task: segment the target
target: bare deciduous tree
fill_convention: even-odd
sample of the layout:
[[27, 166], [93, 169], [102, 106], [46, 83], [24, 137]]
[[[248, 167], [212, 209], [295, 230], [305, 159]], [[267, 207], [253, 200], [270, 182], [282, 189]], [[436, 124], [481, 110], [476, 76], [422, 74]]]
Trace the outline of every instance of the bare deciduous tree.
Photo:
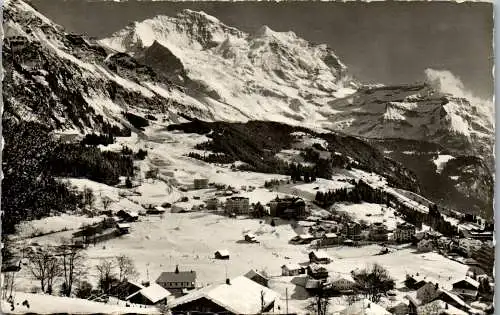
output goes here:
[[101, 289], [106, 293], [109, 293], [111, 286], [112, 282], [116, 279], [116, 275], [115, 270], [114, 270], [116, 266], [113, 260], [111, 259], [101, 259], [100, 263], [96, 266], [99, 276], [99, 281]]
[[137, 279], [138, 275], [138, 273], [135, 267], [133, 260], [129, 257], [125, 255], [120, 255], [116, 257], [116, 261], [119, 273], [118, 275], [119, 277], [119, 281], [122, 282], [128, 280], [133, 280]]
[[70, 241], [66, 239], [61, 239], [61, 245], [57, 248], [58, 255], [60, 258], [60, 263], [62, 271], [62, 275], [64, 279], [63, 290], [63, 294], [69, 297], [71, 294], [73, 286], [86, 272], [85, 261], [85, 257], [82, 249], [77, 247], [70, 243]]
[[104, 198], [103, 196], [101, 200], [104, 210], [106, 211], [112, 203], [113, 201], [112, 199], [106, 196], [104, 196]]
[[385, 268], [380, 265], [375, 263], [370, 268], [366, 268], [356, 275], [355, 279], [356, 279], [358, 289], [367, 297], [373, 302], [378, 302], [383, 294], [386, 294], [386, 292], [394, 288], [394, 280], [390, 277], [388, 272]]
[[53, 280], [57, 277], [61, 275], [61, 270], [59, 262], [53, 251], [48, 248], [41, 248], [40, 250], [32, 253], [28, 256], [29, 260], [29, 269], [32, 274], [36, 279], [40, 281], [41, 288], [42, 292], [52, 293], [52, 288]]
[[95, 201], [95, 197], [91, 188], [85, 187], [83, 193], [83, 201], [84, 205], [89, 207], [91, 209]]

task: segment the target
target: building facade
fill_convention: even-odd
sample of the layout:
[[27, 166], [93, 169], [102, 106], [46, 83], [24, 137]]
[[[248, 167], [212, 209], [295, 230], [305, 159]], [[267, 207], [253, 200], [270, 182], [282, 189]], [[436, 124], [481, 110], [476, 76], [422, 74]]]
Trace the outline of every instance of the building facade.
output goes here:
[[204, 178], [196, 178], [198, 179], [194, 179], [194, 189], [204, 189], [208, 188], [208, 179]]
[[225, 208], [225, 212], [229, 214], [231, 213], [247, 215], [250, 211], [249, 202], [249, 198], [243, 197], [231, 197], [226, 200]]
[[412, 240], [416, 233], [416, 229], [415, 226], [405, 222], [406, 223], [402, 223], [398, 224], [394, 232], [394, 240], [398, 242], [408, 242]]

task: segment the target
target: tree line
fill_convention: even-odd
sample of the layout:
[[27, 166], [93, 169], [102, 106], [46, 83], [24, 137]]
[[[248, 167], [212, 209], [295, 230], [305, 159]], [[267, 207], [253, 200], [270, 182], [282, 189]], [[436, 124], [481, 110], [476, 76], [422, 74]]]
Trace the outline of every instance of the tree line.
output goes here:
[[327, 208], [337, 202], [346, 202], [359, 203], [363, 201], [372, 203], [387, 204], [388, 202], [387, 194], [381, 189], [374, 189], [362, 180], [356, 181], [352, 180], [348, 182], [355, 186], [351, 188], [345, 187], [324, 192], [318, 191], [315, 198], [315, 203], [324, 208]]

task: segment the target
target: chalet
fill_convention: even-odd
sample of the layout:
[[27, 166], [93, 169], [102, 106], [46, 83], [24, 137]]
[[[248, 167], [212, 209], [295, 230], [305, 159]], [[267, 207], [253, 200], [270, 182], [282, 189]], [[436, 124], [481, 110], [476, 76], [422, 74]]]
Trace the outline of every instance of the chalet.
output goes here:
[[275, 301], [279, 298], [277, 293], [253, 281], [244, 276], [240, 276], [231, 280], [227, 279], [225, 284], [213, 285], [190, 293], [173, 301], [169, 306], [172, 314], [202, 313], [223, 314], [259, 314], [274, 311]]
[[319, 265], [315, 264], [310, 264], [307, 268], [307, 275], [314, 279], [321, 280], [326, 280], [328, 277], [328, 273], [327, 269]]
[[245, 241], [249, 242], [250, 243], [258, 243], [258, 240], [256, 239], [256, 235], [252, 233], [246, 233], [244, 236]]
[[387, 241], [388, 239], [388, 232], [386, 227], [383, 223], [379, 222], [374, 222], [376, 223], [371, 224], [369, 229], [369, 233], [368, 236], [370, 240], [375, 241]]
[[226, 260], [230, 258], [230, 255], [228, 250], [219, 250], [215, 252], [214, 255], [216, 259], [224, 259]]
[[328, 264], [331, 262], [331, 258], [330, 257], [326, 252], [322, 251], [312, 251], [309, 253], [309, 257], [310, 263], [315, 263]]
[[159, 285], [153, 282], [152, 284], [127, 297], [126, 300], [132, 303], [148, 305], [159, 305], [163, 304], [166, 305], [168, 297], [172, 295], [170, 292]]
[[475, 300], [478, 294], [479, 284], [479, 282], [471, 278], [467, 277], [464, 278], [454, 283], [453, 284], [453, 288], [452, 292], [460, 296], [462, 299], [470, 301], [471, 300]]
[[437, 300], [441, 300], [463, 311], [467, 312], [470, 308], [460, 297], [453, 293], [452, 292], [440, 289], [440, 291], [437, 296], [433, 301]]
[[157, 277], [156, 283], [169, 291], [176, 296], [181, 296], [183, 290], [191, 290], [195, 289], [196, 285], [196, 271], [180, 271], [177, 265], [174, 272], [162, 272], [158, 278]]
[[320, 243], [320, 245], [323, 246], [330, 246], [336, 244], [338, 244], [339, 240], [339, 238], [337, 234], [333, 233], [327, 233], [321, 238]]
[[394, 232], [394, 240], [397, 242], [403, 243], [404, 242], [408, 242], [412, 240], [416, 233], [416, 230], [415, 226], [406, 222], [404, 223], [398, 223]]
[[117, 227], [116, 225], [118, 232], [122, 235], [131, 233], [130, 232], [131, 227], [130, 224], [124, 223], [123, 223], [117, 223]]
[[418, 274], [410, 275], [406, 275], [406, 277], [405, 284], [411, 289], [417, 290], [422, 287], [430, 281], [425, 280], [427, 279], [425, 278], [427, 277], [421, 276], [417, 273]]
[[276, 197], [276, 199], [272, 200], [269, 205], [270, 205], [270, 215], [273, 217], [279, 217], [288, 219], [297, 218], [301, 218], [305, 217], [305, 202], [302, 198], [296, 197], [290, 197], [282, 198]]
[[256, 282], [261, 285], [265, 287], [269, 287], [268, 286], [269, 279], [265, 276], [258, 272], [254, 270], [251, 270], [244, 275], [244, 276], [251, 280]]
[[299, 265], [297, 264], [286, 264], [281, 266], [282, 274], [282, 276], [295, 276], [306, 273], [305, 272], [305, 269]]
[[117, 212], [117, 216], [121, 219], [127, 222], [131, 222], [138, 221], [138, 218], [139, 216], [137, 212], [122, 210], [121, 210]]
[[243, 197], [230, 197], [232, 198], [227, 198], [225, 206], [225, 212], [228, 213], [242, 214], [245, 215], [249, 214], [250, 210], [249, 205], [249, 198]]
[[416, 298], [419, 302], [421, 304], [425, 304], [433, 300], [439, 293], [439, 288], [438, 284], [435, 284], [431, 282], [428, 282], [417, 290], [416, 293]]
[[119, 298], [124, 300], [128, 297], [137, 292], [147, 287], [139, 283], [132, 281], [128, 280], [124, 283], [119, 283], [111, 288], [111, 294], [115, 295]]
[[306, 233], [308, 234], [304, 234], [298, 235], [296, 236], [291, 239], [291, 243], [302, 244], [308, 244], [312, 242], [315, 238], [313, 235]]
[[204, 189], [208, 188], [208, 179], [206, 178], [196, 178], [198, 179], [194, 179], [194, 189]]

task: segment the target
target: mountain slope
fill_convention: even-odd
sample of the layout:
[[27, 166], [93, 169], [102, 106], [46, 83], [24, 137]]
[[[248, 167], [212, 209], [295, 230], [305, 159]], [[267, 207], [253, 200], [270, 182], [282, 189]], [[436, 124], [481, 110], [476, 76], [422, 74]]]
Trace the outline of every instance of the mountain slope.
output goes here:
[[[177, 83], [184, 85], [187, 93], [210, 105], [219, 104], [237, 109], [240, 113], [231, 120], [263, 119], [280, 121], [295, 124], [301, 122], [313, 125], [325, 118], [317, 111], [325, 106], [327, 101], [354, 91], [356, 84], [346, 74], [346, 68], [327, 45], [313, 45], [291, 32], [281, 33], [264, 26], [254, 34], [248, 34], [226, 25], [215, 18], [200, 12], [185, 10], [174, 17], [160, 16], [141, 22], [133, 23], [110, 37], [99, 42], [114, 50], [133, 54], [136, 58], [172, 77], [177, 77]], [[172, 63], [176, 66], [167, 66], [157, 62], [158, 56], [167, 56], [168, 64]]]
[[333, 130], [339, 130], [351, 134], [373, 139], [396, 138], [434, 142], [447, 149], [464, 154], [471, 154], [491, 158], [492, 154], [494, 127], [492, 116], [482, 110], [485, 105], [474, 103], [463, 97], [457, 97], [451, 94], [441, 92], [429, 82], [422, 84], [362, 88], [352, 95], [329, 103], [336, 112], [329, 116]]
[[[185, 10], [173, 17], [159, 16], [140, 22], [135, 22], [108, 38], [100, 40], [102, 44], [114, 50], [131, 53], [137, 58], [175, 79], [186, 88], [187, 93], [207, 104], [219, 104], [236, 109], [240, 113], [231, 120], [263, 119], [279, 121], [292, 124], [307, 124], [369, 138], [398, 138], [431, 141], [460, 153], [492, 157], [494, 123], [492, 119], [493, 105], [466, 95], [462, 84], [441, 76], [450, 76], [442, 71], [426, 70], [427, 82], [419, 84], [384, 86], [364, 86], [350, 78], [346, 67], [327, 45], [312, 45], [292, 32], [275, 32], [265, 25], [254, 34], [248, 34], [226, 25], [217, 19], [202, 12]], [[452, 90], [446, 85], [455, 84]], [[162, 58], [168, 62], [161, 63]]]
[[166, 79], [149, 68], [139, 63], [126, 54], [109, 55], [103, 47], [80, 35], [66, 33], [64, 29], [49, 20], [22, 1], [12, 0], [6, 2], [4, 8], [4, 24], [5, 38], [3, 47], [4, 75], [4, 85], [5, 119], [13, 119], [36, 120], [54, 129], [109, 131], [113, 127], [131, 126], [124, 121], [122, 112], [145, 110], [164, 113], [167, 119], [175, 118], [177, 112], [185, 112], [209, 119], [218, 118], [214, 114], [215, 110], [188, 97]]

